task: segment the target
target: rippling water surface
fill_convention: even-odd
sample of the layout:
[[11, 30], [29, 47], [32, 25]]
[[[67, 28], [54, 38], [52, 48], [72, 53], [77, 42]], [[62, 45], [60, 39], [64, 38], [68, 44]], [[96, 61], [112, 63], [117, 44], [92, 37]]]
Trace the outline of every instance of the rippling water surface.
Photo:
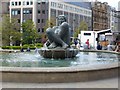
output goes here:
[[46, 59], [42, 57], [37, 53], [33, 52], [26, 52], [22, 53], [1, 53], [0, 56], [1, 57], [0, 60], [0, 66], [13, 67], [65, 67], [80, 66], [101, 64], [107, 64], [120, 61], [120, 55], [108, 53], [94, 52], [80, 52], [75, 58], [69, 59], [71, 58], [61, 59]]

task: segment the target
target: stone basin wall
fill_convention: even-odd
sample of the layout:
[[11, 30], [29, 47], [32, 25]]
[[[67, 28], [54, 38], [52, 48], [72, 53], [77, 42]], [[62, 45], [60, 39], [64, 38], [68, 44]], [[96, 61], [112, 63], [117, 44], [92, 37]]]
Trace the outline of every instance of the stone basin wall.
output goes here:
[[76, 56], [78, 54], [79, 50], [75, 49], [40, 49], [39, 52], [39, 54], [45, 58], [49, 58], [60, 59], [58, 58], [62, 59], [67, 58], [72, 58]]
[[15, 67], [17, 68], [13, 67], [2, 67], [2, 70], [0, 71], [2, 76], [2, 81], [5, 82], [20, 82], [24, 83], [22, 82], [31, 83], [56, 83], [60, 82], [58, 83], [71, 82], [82, 82], [94, 80], [104, 79], [109, 78], [118, 77], [118, 69], [119, 71], [118, 63], [112, 63], [114, 64], [102, 65], [98, 65], [91, 67], [92, 66], [88, 67], [62, 67], [56, 68], [58, 67], [50, 68], [51, 67], [47, 68], [35, 68]]

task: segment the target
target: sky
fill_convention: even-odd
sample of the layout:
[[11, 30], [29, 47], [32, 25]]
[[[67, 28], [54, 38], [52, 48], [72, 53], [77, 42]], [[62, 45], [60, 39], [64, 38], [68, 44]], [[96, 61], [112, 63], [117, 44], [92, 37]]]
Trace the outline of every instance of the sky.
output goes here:
[[[72, 2], [70, 1], [75, 2], [88, 1], [93, 1], [91, 2], [97, 1], [104, 2], [108, 2], [108, 6], [109, 5], [116, 8], [117, 11], [118, 9], [118, 3], [120, 0], [69, 0], [70, 2]], [[68, 0], [67, 0], [67, 1], [68, 1]]]
[[[104, 2], [108, 2], [108, 6], [109, 5], [116, 8], [117, 11], [118, 9], [118, 3], [120, 0], [98, 0], [96, 1]], [[92, 0], [90, 1], [94, 1], [96, 0]]]

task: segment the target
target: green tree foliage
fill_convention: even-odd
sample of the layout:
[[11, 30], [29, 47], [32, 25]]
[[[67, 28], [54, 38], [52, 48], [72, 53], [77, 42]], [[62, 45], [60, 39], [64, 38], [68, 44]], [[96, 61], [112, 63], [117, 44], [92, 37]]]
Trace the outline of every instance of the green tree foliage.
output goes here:
[[39, 35], [36, 29], [33, 21], [31, 20], [27, 20], [27, 21], [22, 23], [23, 35], [22, 33], [23, 42], [22, 40], [23, 44], [33, 44], [37, 41], [36, 40], [39, 36]]
[[10, 42], [14, 43], [13, 44], [17, 41], [20, 41], [21, 35], [20, 31], [19, 33], [20, 29], [17, 25], [18, 24], [17, 19], [13, 19], [13, 18], [10, 19], [9, 15], [5, 15], [3, 16], [2, 25], [2, 44], [3, 46], [8, 45], [10, 45]]
[[52, 17], [51, 18], [51, 19], [46, 21], [46, 23], [44, 27], [45, 31], [48, 27], [52, 27], [51, 28], [56, 25], [56, 19]]
[[[46, 23], [44, 27], [44, 32], [46, 32], [46, 29], [50, 27], [53, 28], [51, 27], [56, 26], [56, 19], [53, 17], [51, 17], [51, 19], [46, 21]], [[42, 43], [44, 43], [46, 41], [47, 37], [46, 38], [46, 33], [42, 33], [41, 35]]]
[[85, 21], [81, 21], [79, 26], [75, 29], [74, 36], [74, 37], [78, 37], [78, 33], [79, 35], [81, 31], [87, 31], [88, 30], [88, 26], [86, 22]]

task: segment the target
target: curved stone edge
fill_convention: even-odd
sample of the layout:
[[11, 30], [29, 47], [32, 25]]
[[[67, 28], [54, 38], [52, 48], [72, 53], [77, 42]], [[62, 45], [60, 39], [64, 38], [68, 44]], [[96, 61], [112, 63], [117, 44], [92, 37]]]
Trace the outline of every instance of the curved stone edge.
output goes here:
[[77, 49], [69, 49], [71, 48], [65, 49], [59, 49], [61, 48], [53, 49], [45, 49], [43, 48], [42, 50], [42, 48], [38, 50], [39, 53], [42, 57], [47, 58], [53, 58], [57, 59], [62, 58], [60, 59], [69, 58], [73, 58], [78, 54], [79, 50]]
[[[108, 65], [109, 66], [103, 65], [103, 67], [99, 66], [88, 68], [90, 67], [82, 68], [73, 67], [69, 68], [64, 67], [62, 68], [34, 68], [30, 69], [26, 68], [18, 68], [20, 69], [16, 68], [16, 69], [13, 67], [8, 68], [4, 67], [1, 67], [4, 69], [1, 71], [0, 72], [2, 72], [2, 81], [5, 82], [14, 82], [31, 83], [56, 83], [73, 82], [80, 82], [96, 80], [109, 78], [118, 77], [118, 69], [120, 69], [120, 67], [119, 66], [115, 66], [117, 65], [115, 64], [110, 65], [112, 66]], [[99, 68], [100, 67], [102, 68]]]
[[57, 72], [75, 72], [82, 71], [80, 72], [85, 71], [90, 71], [97, 70], [95, 71], [100, 70], [102, 70], [114, 68], [120, 67], [120, 65], [119, 67], [120, 62], [118, 63], [119, 62], [115, 62], [113, 63], [108, 64], [100, 65], [102, 64], [96, 65], [90, 65], [86, 66], [88, 65], [83, 66], [79, 66], [69, 67], [2, 67], [0, 68], [0, 72], [14, 72], [12, 73], [16, 72], [20, 73], [21, 72], [27, 72], [25, 73], [30, 72], [44, 72], [45, 73], [50, 72], [48, 73]]
[[81, 52], [98, 52], [109, 53], [116, 54], [120, 55], [120, 52], [113, 51], [103, 50], [91, 50], [87, 49], [89, 50], [78, 50]]

